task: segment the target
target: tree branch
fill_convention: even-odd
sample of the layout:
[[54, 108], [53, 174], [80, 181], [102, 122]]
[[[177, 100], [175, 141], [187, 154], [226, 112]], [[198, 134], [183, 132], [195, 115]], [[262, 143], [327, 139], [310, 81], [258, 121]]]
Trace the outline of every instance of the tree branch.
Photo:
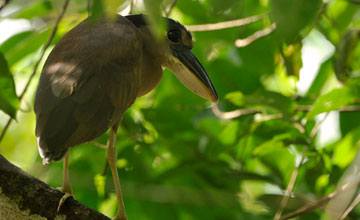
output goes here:
[[186, 26], [188, 30], [192, 32], [199, 31], [209, 31], [218, 30], [236, 27], [243, 26], [248, 24], [253, 23], [262, 19], [268, 16], [268, 13], [263, 13], [265, 14], [262, 14], [245, 18], [234, 20], [210, 24], [192, 25]]
[[253, 42], [259, 39], [260, 38], [267, 36], [273, 32], [276, 28], [276, 24], [274, 22], [272, 25], [262, 30], [260, 30], [256, 32], [248, 37], [243, 39], [237, 39], [235, 42], [235, 46], [238, 47], [243, 47], [247, 46]]
[[212, 107], [212, 111], [216, 117], [223, 119], [231, 119], [239, 117], [243, 115], [245, 115], [259, 113], [260, 111], [256, 109], [239, 109], [232, 111], [227, 112], [223, 112], [219, 109], [218, 105], [214, 104]]
[[[293, 218], [312, 211], [323, 206], [332, 199], [339, 195], [341, 195], [346, 190], [359, 184], [358, 180], [350, 183], [344, 185], [338, 189], [334, 191], [328, 195], [314, 202], [315, 203], [308, 204], [301, 208], [282, 217], [280, 220], [284, 220], [291, 219]], [[356, 198], [354, 202], [357, 202]], [[353, 208], [352, 205], [351, 208]]]
[[171, 4], [167, 7], [164, 7], [163, 12], [164, 12], [164, 16], [166, 17], [170, 17], [169, 16], [175, 6], [177, 2], [177, 0], [173, 0]]
[[40, 219], [40, 217], [51, 220], [56, 219], [92, 220], [109, 220], [111, 219], [98, 212], [80, 203], [72, 198], [67, 199], [63, 206], [61, 207], [60, 212], [57, 212], [57, 206], [59, 201], [63, 195], [60, 191], [55, 189], [35, 178], [29, 175], [8, 161], [0, 154], [0, 211], [0, 219], [13, 219], [22, 220], [35, 219]]

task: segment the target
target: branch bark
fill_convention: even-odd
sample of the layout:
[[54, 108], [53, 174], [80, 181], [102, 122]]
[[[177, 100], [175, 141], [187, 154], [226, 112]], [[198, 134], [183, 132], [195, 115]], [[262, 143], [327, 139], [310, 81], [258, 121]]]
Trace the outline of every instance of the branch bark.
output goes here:
[[55, 189], [50, 186], [26, 173], [8, 161], [0, 153], [0, 219], [17, 220], [41, 219], [56, 220], [70, 219], [75, 220], [109, 220], [111, 219], [98, 212], [80, 203], [72, 198], [68, 198], [58, 213], [57, 210], [57, 206], [59, 201], [63, 195], [60, 191]]

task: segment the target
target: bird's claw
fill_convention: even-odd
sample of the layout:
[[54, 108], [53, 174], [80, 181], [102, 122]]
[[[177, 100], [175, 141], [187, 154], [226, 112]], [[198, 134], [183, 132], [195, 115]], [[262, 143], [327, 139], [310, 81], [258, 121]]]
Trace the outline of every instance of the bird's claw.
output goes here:
[[60, 209], [65, 202], [68, 198], [72, 197], [74, 198], [73, 194], [71, 193], [73, 192], [68, 192], [63, 190], [63, 187], [58, 187], [57, 189], [64, 193], [64, 194], [60, 200], [58, 204], [57, 211], [58, 213], [60, 210]]

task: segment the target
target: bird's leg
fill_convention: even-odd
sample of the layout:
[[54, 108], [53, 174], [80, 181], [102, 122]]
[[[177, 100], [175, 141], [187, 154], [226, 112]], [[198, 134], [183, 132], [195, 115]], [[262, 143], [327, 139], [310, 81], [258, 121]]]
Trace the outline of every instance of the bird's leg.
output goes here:
[[57, 210], [59, 213], [59, 211], [61, 207], [68, 198], [73, 197], [72, 189], [70, 183], [68, 167], [69, 149], [65, 156], [63, 166], [63, 182], [62, 186], [59, 190], [66, 194], [60, 199]]
[[116, 164], [117, 157], [116, 154], [116, 139], [117, 125], [112, 127], [111, 126], [107, 150], [107, 159], [109, 163], [111, 170], [114, 183], [118, 202], [118, 208], [117, 213], [113, 220], [127, 220], [122, 194], [119, 178], [117, 169]]

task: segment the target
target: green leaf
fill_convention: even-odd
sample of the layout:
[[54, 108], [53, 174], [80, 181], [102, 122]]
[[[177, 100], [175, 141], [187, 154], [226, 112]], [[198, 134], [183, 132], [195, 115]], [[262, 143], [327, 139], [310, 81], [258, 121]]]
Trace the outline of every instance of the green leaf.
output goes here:
[[161, 8], [160, 6], [162, 2], [162, 0], [153, 0], [151, 1], [144, 1], [145, 6], [149, 16], [148, 17], [149, 21], [151, 25], [151, 29], [154, 34], [158, 37], [161, 37], [166, 29], [165, 28], [165, 23], [161, 13]]
[[15, 119], [16, 115], [16, 112], [19, 106], [19, 100], [16, 94], [15, 85], [14, 80], [9, 70], [7, 62], [5, 58], [1, 52], [0, 53], [0, 105], [0, 109], [10, 116], [10, 117]]
[[90, 11], [91, 11], [90, 15], [90, 19], [93, 20], [95, 20], [101, 17], [106, 13], [104, 5], [104, 0], [92, 0], [91, 3], [91, 7]]
[[343, 88], [335, 89], [332, 91], [319, 97], [315, 102], [312, 109], [307, 113], [306, 117], [308, 120], [312, 120], [315, 116], [321, 113], [328, 112], [339, 109], [339, 108], [347, 105], [354, 102], [355, 98], [352, 92], [349, 88], [345, 87]]
[[357, 144], [360, 139], [360, 128], [357, 128], [350, 132], [336, 145], [334, 149], [333, 160], [333, 164], [335, 164], [342, 168], [344, 168], [351, 163], [351, 162], [355, 157], [358, 150], [358, 146]]
[[265, 107], [265, 110], [275, 110], [284, 113], [289, 113], [293, 111], [294, 104], [292, 100], [290, 98], [279, 93], [262, 90], [258, 90], [257, 92], [251, 95], [245, 96], [245, 102], [247, 105], [254, 106], [260, 108], [260, 109]]
[[114, 15], [116, 14], [119, 7], [119, 6], [125, 2], [125, 0], [105, 0], [105, 6], [106, 14], [110, 15]]
[[91, 9], [91, 14], [90, 18], [91, 20], [95, 20], [105, 15], [111, 18], [115, 18], [116, 15], [121, 4], [122, 4], [126, 1], [124, 0], [92, 0]]
[[52, 30], [51, 29], [47, 29], [40, 33], [34, 32], [30, 34], [27, 32], [16, 35], [9, 39], [1, 46], [0, 45], [0, 50], [3, 52], [7, 59], [9, 67], [10, 66], [11, 66], [25, 57], [30, 54], [36, 51], [45, 43], [49, 36]]
[[327, 81], [333, 73], [332, 66], [333, 68], [333, 58], [330, 58], [322, 64], [318, 72], [309, 89], [307, 92], [306, 96], [314, 96], [319, 94], [323, 88]]
[[96, 188], [96, 190], [99, 196], [102, 197], [105, 195], [105, 191], [106, 177], [100, 174], [97, 174], [94, 178], [94, 184]]
[[26, 7], [23, 8], [12, 15], [11, 17], [16, 18], [20, 18], [31, 19], [35, 17], [37, 17], [48, 16], [49, 12], [53, 9], [53, 6], [51, 2], [52, 1], [46, 0], [42, 1], [39, 1], [31, 4], [30, 6]]
[[283, 47], [282, 58], [283, 56], [285, 66], [287, 71], [287, 75], [292, 75], [297, 77], [298, 78], [299, 77], [299, 73], [302, 66], [302, 57], [301, 59], [302, 52], [301, 54], [302, 43], [298, 42], [297, 43], [289, 45], [288, 46], [284, 45]]
[[238, 91], [234, 92], [231, 92], [227, 94], [226, 93], [225, 99], [229, 100], [230, 102], [239, 107], [243, 106], [244, 104], [244, 96], [242, 92]]
[[229, 145], [234, 144], [238, 136], [239, 130], [239, 123], [238, 121], [234, 121], [232, 122], [226, 126], [220, 134], [219, 137], [220, 142], [224, 145]]
[[21, 43], [28, 40], [31, 35], [35, 33], [34, 31], [25, 31], [14, 35], [8, 39], [0, 45], [0, 50], [5, 54], [6, 54], [15, 48], [17, 44]]
[[276, 22], [277, 26], [275, 33], [275, 35], [285, 42], [290, 43], [294, 41], [299, 35], [303, 29], [313, 21], [318, 14], [321, 6], [322, 2], [321, 0], [298, 0], [294, 1], [284, 0], [272, 0], [272, 10], [271, 15], [272, 19]]
[[350, 77], [351, 69], [351, 65], [350, 67], [351, 62], [353, 59], [352, 55], [355, 49], [360, 37], [360, 29], [355, 29], [348, 31], [341, 39], [337, 47], [336, 52], [334, 66], [335, 71], [337, 79], [342, 82], [344, 82]]

